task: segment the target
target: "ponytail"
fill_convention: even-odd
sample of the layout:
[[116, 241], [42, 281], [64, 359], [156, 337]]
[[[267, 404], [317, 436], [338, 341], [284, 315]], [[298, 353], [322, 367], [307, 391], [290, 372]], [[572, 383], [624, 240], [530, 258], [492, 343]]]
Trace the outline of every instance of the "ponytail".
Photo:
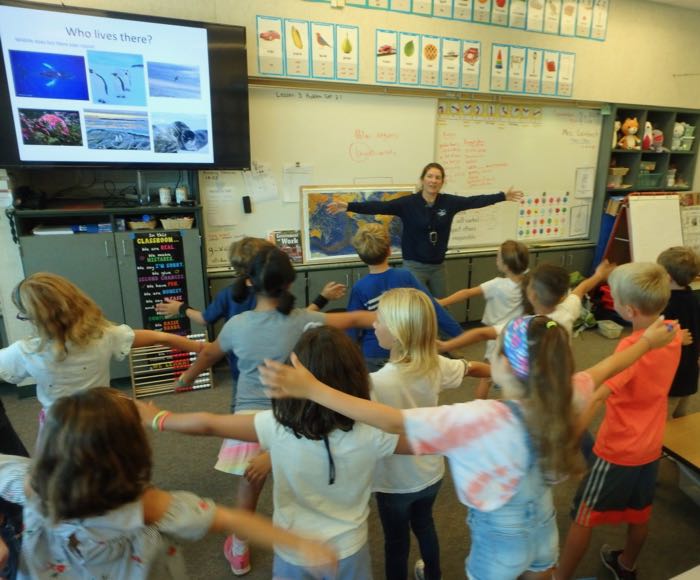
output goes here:
[[252, 284], [252, 288], [255, 293], [278, 300], [276, 309], [286, 315], [290, 313], [294, 304], [294, 296], [288, 291], [296, 277], [296, 273], [287, 254], [274, 246], [261, 249], [252, 261], [249, 268], [248, 277]]
[[528, 394], [528, 428], [538, 448], [540, 465], [544, 474], [559, 477], [579, 472], [581, 468], [581, 460], [578, 443], [575, 435], [574, 414], [572, 406], [572, 379], [574, 364], [567, 331], [546, 316], [535, 316], [531, 321], [528, 331], [530, 370], [527, 382]]
[[251, 289], [246, 282], [248, 277], [244, 276], [239, 276], [234, 279], [232, 286], [232, 296], [234, 301], [239, 304], [244, 302], [250, 295]]
[[278, 303], [276, 309], [279, 312], [285, 315], [289, 315], [294, 306], [295, 296], [285, 289], [281, 291], [280, 295], [277, 297]]
[[530, 282], [531, 278], [529, 271], [526, 271], [523, 275], [520, 284], [521, 297], [524, 315], [531, 315], [535, 314], [534, 307], [529, 299], [527, 293], [527, 289]]

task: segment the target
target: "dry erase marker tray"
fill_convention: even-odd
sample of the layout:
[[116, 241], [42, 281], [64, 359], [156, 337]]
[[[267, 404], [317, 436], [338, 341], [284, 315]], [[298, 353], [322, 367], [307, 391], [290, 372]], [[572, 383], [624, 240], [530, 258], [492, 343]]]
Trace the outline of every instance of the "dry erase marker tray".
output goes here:
[[[214, 387], [210, 368], [198, 376], [192, 385], [182, 387], [176, 386], [176, 382], [182, 373], [187, 370], [197, 356], [197, 353], [184, 352], [165, 346], [155, 345], [153, 346], [135, 348], [130, 351], [129, 362], [133, 393], [133, 397], [140, 397], [177, 392], [190, 391]], [[208, 341], [205, 333], [187, 336], [192, 340], [203, 342]]]

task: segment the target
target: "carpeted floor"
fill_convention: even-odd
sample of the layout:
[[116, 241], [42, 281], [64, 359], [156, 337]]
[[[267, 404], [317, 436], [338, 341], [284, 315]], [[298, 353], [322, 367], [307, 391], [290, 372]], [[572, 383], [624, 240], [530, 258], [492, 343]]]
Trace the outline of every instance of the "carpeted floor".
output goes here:
[[[638, 564], [639, 580], [665, 580], [700, 564], [700, 507], [678, 488], [678, 466], [669, 460], [662, 460], [649, 537]], [[155, 484], [165, 489], [186, 489], [226, 504], [232, 503], [237, 479], [213, 470], [220, 442], [216, 439], [192, 437], [168, 433], [153, 436], [155, 463]], [[464, 559], [469, 549], [469, 535], [465, 522], [466, 508], [458, 503], [448, 475], [438, 498], [435, 513], [441, 547], [444, 580], [464, 578]], [[181, 394], [160, 396], [156, 400], [159, 406], [176, 411], [205, 410], [215, 412], [227, 412], [230, 402], [230, 377], [226, 368], [216, 372], [216, 389]], [[225, 579], [232, 576], [222, 552], [223, 537], [209, 537], [203, 541], [184, 547], [191, 578], [205, 580]], [[13, 389], [3, 387], [2, 396], [9, 416], [28, 448], [32, 448], [36, 434], [39, 406], [35, 398], [19, 398]], [[577, 577], [612, 578], [600, 562], [598, 551], [603, 542], [619, 547], [624, 543], [625, 530], [620, 526], [596, 530], [588, 553], [579, 568]], [[578, 369], [584, 369], [611, 352], [617, 342], [602, 337], [593, 331], [588, 331], [573, 342]], [[375, 507], [372, 500], [369, 529], [374, 575], [378, 580], [383, 577], [383, 538]], [[570, 481], [558, 485], [554, 491], [558, 516], [558, 523], [562, 542], [569, 524], [568, 513], [576, 482]], [[271, 554], [256, 549], [253, 554], [253, 570], [246, 577], [252, 579], [271, 578]], [[476, 382], [468, 378], [462, 387], [445, 395], [442, 402], [448, 403], [472, 399]], [[271, 482], [267, 482], [259, 507], [262, 513], [271, 515]], [[464, 351], [465, 356], [479, 361], [484, 347], [474, 347]], [[691, 405], [692, 412], [700, 411], [700, 396], [696, 396]], [[413, 541], [411, 563], [418, 556]]]

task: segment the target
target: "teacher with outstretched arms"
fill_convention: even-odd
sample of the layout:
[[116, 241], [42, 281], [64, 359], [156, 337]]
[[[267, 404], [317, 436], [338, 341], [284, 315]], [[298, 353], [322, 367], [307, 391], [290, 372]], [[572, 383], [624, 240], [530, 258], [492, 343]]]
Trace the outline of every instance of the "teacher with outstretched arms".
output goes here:
[[395, 215], [402, 219], [403, 231], [401, 243], [403, 262], [403, 266], [414, 274], [417, 279], [429, 288], [433, 295], [440, 298], [447, 295], [444, 261], [453, 219], [458, 212], [487, 206], [504, 201], [512, 201], [519, 202], [523, 196], [522, 191], [510, 189], [506, 192], [485, 195], [463, 196], [441, 193], [445, 178], [444, 168], [439, 163], [428, 163], [420, 175], [421, 187], [417, 193], [388, 201], [348, 202], [337, 201], [328, 204], [328, 211], [333, 214], [344, 211], [365, 214]]

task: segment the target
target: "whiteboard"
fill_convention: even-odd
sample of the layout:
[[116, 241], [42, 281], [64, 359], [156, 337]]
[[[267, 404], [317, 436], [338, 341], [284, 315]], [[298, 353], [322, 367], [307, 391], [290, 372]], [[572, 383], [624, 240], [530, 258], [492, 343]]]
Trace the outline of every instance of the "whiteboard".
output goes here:
[[521, 205], [508, 202], [477, 210], [462, 212], [455, 217], [449, 245], [450, 249], [499, 245], [504, 239], [514, 238], [524, 241], [557, 241], [588, 237], [602, 121], [600, 110], [582, 109], [572, 106], [549, 106], [471, 101], [439, 100], [436, 133], [436, 157], [446, 170], [445, 192], [467, 195], [493, 193], [506, 190], [511, 186], [524, 191], [525, 199]]
[[658, 255], [671, 246], [683, 246], [680, 206], [678, 194], [667, 194], [663, 195], [629, 195], [628, 200], [628, 227], [630, 235], [631, 249], [631, 257], [633, 262], [656, 262]]

